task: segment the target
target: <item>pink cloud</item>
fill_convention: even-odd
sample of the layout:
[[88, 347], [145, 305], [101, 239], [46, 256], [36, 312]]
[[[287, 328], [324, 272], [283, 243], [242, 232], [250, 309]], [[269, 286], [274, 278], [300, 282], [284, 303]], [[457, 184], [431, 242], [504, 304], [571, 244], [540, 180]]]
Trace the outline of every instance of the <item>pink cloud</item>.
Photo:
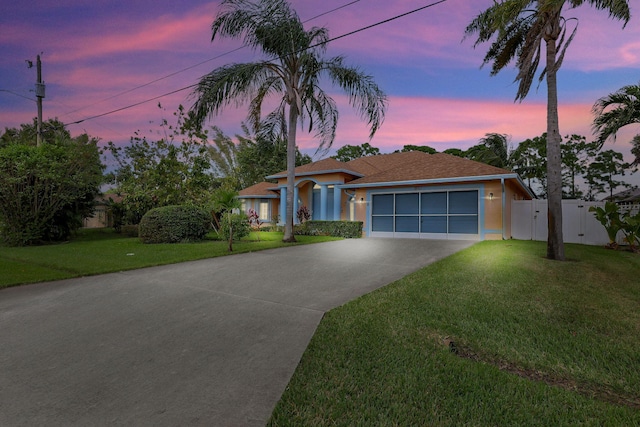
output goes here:
[[[130, 22], [126, 20], [117, 20], [103, 27], [96, 28], [95, 32], [81, 35], [74, 33], [69, 33], [72, 29], [60, 39], [64, 41], [64, 45], [55, 45], [57, 37], [53, 39], [54, 46], [48, 48], [53, 52], [50, 56], [50, 60], [63, 62], [83, 60], [89, 58], [120, 53], [148, 51], [191, 51], [200, 49], [208, 44], [210, 37], [210, 26], [215, 12], [213, 3], [191, 11], [182, 16], [164, 15], [145, 22]], [[193, 44], [194, 40], [201, 42]]]
[[[372, 145], [390, 152], [407, 144], [420, 145], [430, 145], [439, 150], [456, 147], [463, 149], [475, 144], [488, 133], [496, 132], [509, 135], [514, 143], [540, 135], [546, 131], [546, 102], [534, 102], [514, 103], [507, 101], [489, 101], [461, 99], [405, 97], [391, 97], [385, 122], [372, 141]], [[357, 145], [368, 140], [368, 127], [350, 110], [343, 97], [336, 97], [340, 107], [340, 118], [335, 146], [339, 147], [346, 144]], [[591, 141], [591, 104], [563, 104], [559, 106], [561, 135], [577, 133], [585, 136]], [[301, 135], [300, 143], [303, 148], [310, 149], [315, 147], [316, 142], [311, 138]]]

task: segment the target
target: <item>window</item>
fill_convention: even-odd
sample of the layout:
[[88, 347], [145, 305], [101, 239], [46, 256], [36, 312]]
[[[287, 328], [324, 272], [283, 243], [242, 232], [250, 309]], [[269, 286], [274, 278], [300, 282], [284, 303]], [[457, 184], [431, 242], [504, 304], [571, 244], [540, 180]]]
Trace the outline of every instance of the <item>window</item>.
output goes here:
[[269, 202], [269, 201], [264, 200], [266, 201], [260, 201], [259, 206], [259, 210], [258, 215], [259, 213], [259, 219], [262, 221], [270, 221]]

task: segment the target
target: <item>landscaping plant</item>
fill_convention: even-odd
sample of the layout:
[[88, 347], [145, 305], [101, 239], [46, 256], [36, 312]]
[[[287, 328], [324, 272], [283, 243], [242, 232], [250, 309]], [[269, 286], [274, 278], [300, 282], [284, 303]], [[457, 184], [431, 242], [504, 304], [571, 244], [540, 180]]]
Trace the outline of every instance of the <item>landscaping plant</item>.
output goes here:
[[616, 241], [618, 232], [622, 229], [622, 222], [620, 216], [619, 208], [617, 204], [613, 202], [607, 201], [605, 204], [604, 208], [597, 206], [592, 206], [589, 208], [589, 212], [593, 212], [596, 218], [604, 227], [607, 233], [610, 242], [605, 246], [612, 249], [616, 249], [618, 245]]
[[259, 215], [255, 210], [255, 209], [250, 208], [247, 212], [247, 216], [250, 227], [252, 229], [255, 231], [258, 241], [260, 240], [259, 233], [261, 228], [262, 222], [259, 217]]

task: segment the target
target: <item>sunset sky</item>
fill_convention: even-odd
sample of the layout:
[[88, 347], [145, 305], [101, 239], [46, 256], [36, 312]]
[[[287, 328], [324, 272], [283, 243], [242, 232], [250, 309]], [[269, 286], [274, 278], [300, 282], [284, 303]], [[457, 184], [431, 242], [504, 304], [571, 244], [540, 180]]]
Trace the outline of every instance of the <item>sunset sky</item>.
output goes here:
[[[42, 56], [46, 96], [44, 100], [44, 119], [57, 118], [67, 124], [148, 100], [190, 86], [211, 69], [230, 63], [256, 60], [259, 56], [247, 48], [232, 52], [241, 45], [238, 41], [218, 40], [212, 43], [210, 27], [219, 6], [220, 1], [112, 0], [37, 0], [26, 2], [0, 0], [0, 128], [15, 127], [32, 120], [36, 113], [33, 89], [36, 78], [36, 67], [29, 69], [25, 60], [35, 61], [37, 53]], [[546, 88], [544, 83], [521, 103], [513, 103], [517, 87], [513, 67], [491, 78], [489, 67], [479, 68], [488, 45], [473, 48], [473, 39], [463, 40], [465, 26], [494, 0], [448, 0], [443, 3], [330, 43], [326, 56], [346, 55], [348, 64], [358, 66], [373, 76], [390, 98], [386, 121], [370, 143], [388, 153], [406, 144], [429, 145], [440, 151], [454, 147], [466, 149], [489, 132], [508, 133], [513, 144], [542, 134], [546, 128]], [[591, 139], [592, 104], [598, 99], [624, 86], [640, 82], [640, 27], [634, 15], [626, 27], [587, 5], [564, 12], [571, 26], [578, 24], [578, 31], [559, 74], [560, 128], [563, 135], [577, 133]], [[344, 0], [293, 0], [293, 6], [307, 26], [326, 26], [333, 38], [426, 5], [432, 1]], [[107, 142], [126, 143], [136, 130], [150, 136], [157, 132], [162, 119], [171, 120], [179, 104], [191, 107], [190, 90], [184, 90], [114, 113], [67, 126], [73, 135], [86, 132]], [[334, 150], [346, 144], [356, 145], [367, 141], [368, 131], [336, 89], [325, 87], [339, 103], [340, 117]], [[239, 133], [247, 108], [231, 106], [211, 121], [229, 135]], [[612, 147], [631, 159], [628, 142], [640, 128], [628, 127]], [[316, 141], [301, 131], [298, 144], [306, 153], [314, 154]]]

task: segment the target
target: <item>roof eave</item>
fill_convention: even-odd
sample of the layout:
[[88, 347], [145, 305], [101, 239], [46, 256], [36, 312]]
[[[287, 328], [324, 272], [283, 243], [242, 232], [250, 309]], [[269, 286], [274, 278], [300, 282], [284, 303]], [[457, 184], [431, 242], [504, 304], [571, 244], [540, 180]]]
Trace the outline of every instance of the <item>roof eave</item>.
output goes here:
[[[344, 173], [355, 176], [360, 178], [365, 176], [362, 174], [351, 170], [343, 169], [335, 169], [331, 170], [327, 170], [313, 171], [299, 173], [295, 173], [295, 177], [318, 175], [322, 175], [334, 173]], [[286, 178], [287, 174], [279, 173], [281, 174], [271, 175], [264, 178], [266, 179], [271, 179]]]
[[380, 187], [414, 185], [437, 184], [457, 182], [480, 181], [499, 179], [516, 179], [523, 189], [533, 198], [535, 197], [517, 174], [499, 174], [495, 175], [485, 175], [460, 177], [440, 178], [415, 180], [393, 181], [355, 184], [347, 183], [339, 186], [342, 188], [355, 188]]

